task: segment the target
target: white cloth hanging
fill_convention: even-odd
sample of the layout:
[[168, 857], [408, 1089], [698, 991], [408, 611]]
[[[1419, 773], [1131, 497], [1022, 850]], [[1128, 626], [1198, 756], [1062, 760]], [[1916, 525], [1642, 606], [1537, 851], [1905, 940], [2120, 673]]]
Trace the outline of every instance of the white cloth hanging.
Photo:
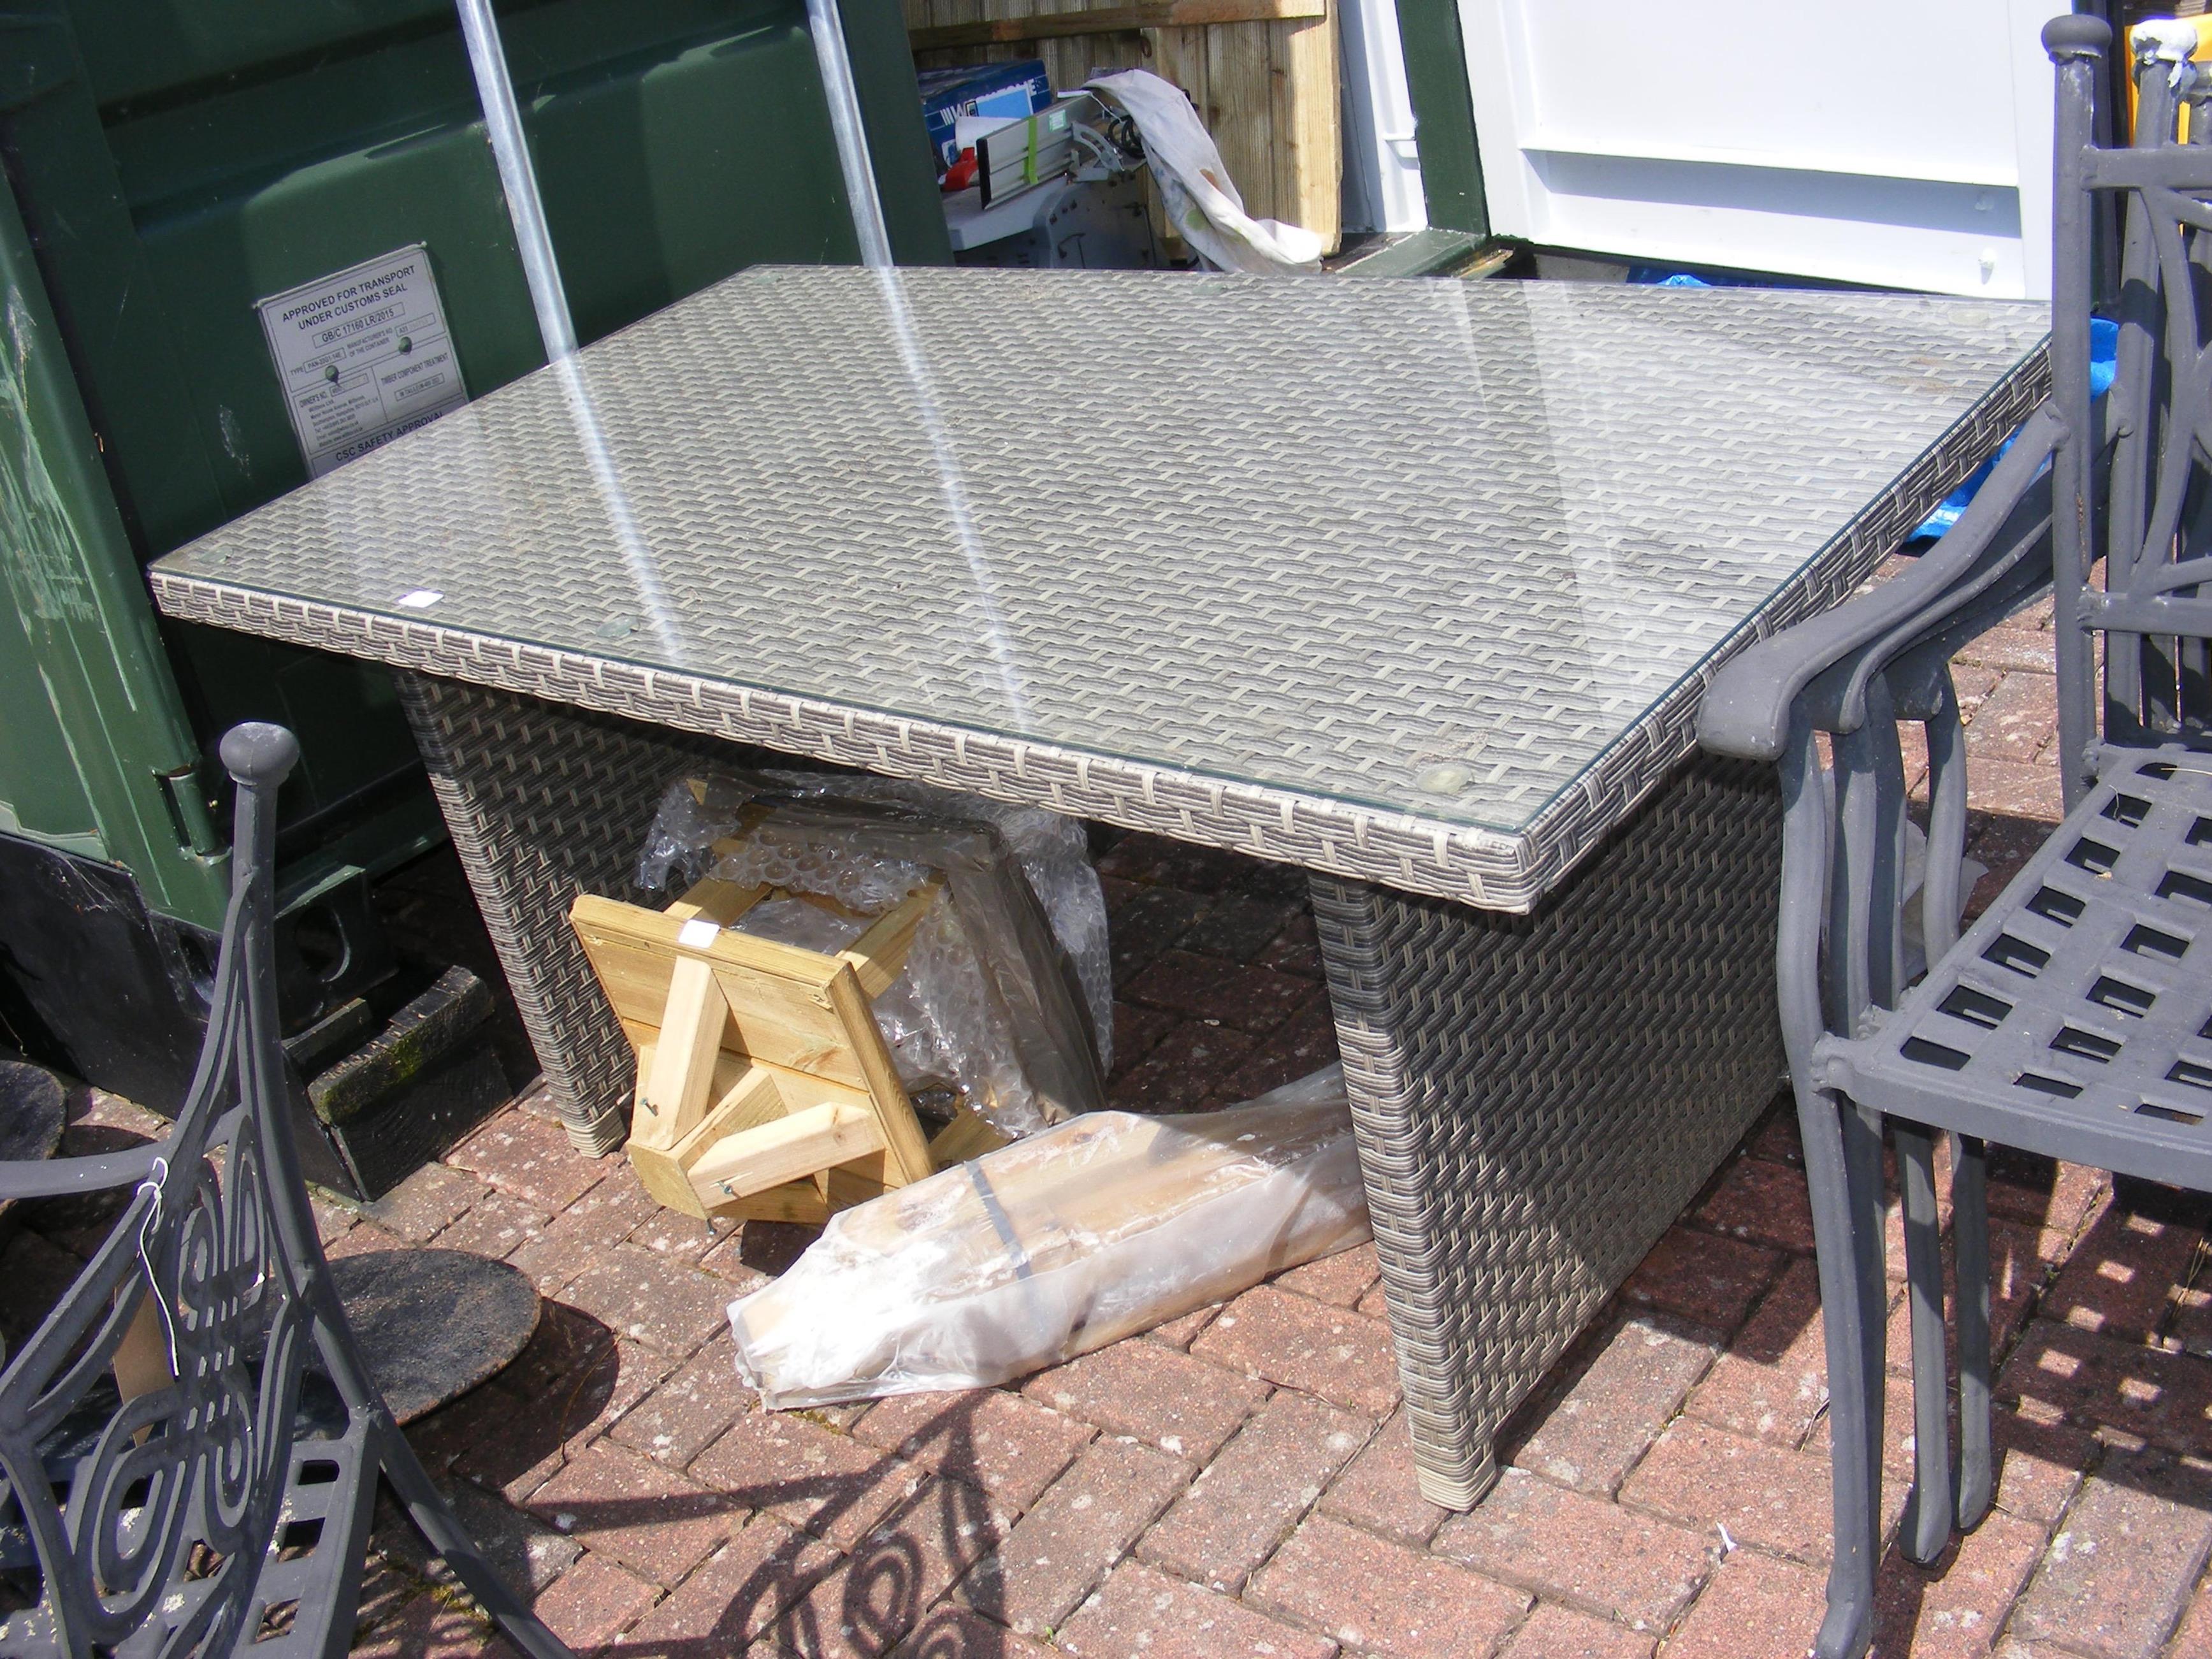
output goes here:
[[1216, 267], [1259, 275], [1310, 274], [1317, 271], [1323, 243], [1318, 234], [1292, 224], [1251, 218], [1213, 141], [1181, 88], [1147, 70], [1129, 70], [1097, 77], [1085, 86], [1119, 104], [1134, 119], [1173, 226], [1189, 245]]

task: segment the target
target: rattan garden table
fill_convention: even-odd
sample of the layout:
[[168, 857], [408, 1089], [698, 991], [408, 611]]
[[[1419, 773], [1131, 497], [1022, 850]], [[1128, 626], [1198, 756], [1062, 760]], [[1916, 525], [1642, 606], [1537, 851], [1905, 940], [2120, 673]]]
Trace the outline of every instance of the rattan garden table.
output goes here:
[[631, 1057], [563, 920], [579, 888], [622, 893], [660, 789], [703, 746], [730, 741], [972, 791], [1304, 866], [1310, 880], [1424, 1489], [1463, 1507], [1493, 1478], [1492, 1435], [1774, 1095], [1781, 1072], [1771, 981], [1779, 811], [1768, 775], [1690, 757], [1700, 690], [1729, 652], [1845, 594], [2045, 392], [2044, 313], [2025, 306], [1864, 294], [1068, 272], [761, 269], [728, 280], [234, 522], [153, 568], [165, 612], [392, 665], [449, 824], [572, 1135], [597, 1152], [622, 1134]]

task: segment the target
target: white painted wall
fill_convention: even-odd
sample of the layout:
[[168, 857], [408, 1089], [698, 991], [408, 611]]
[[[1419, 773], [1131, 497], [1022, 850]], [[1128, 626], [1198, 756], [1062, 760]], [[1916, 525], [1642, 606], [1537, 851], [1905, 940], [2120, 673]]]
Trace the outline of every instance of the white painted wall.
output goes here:
[[2037, 37], [2045, 20], [2069, 8], [2063, 0], [1856, 0], [1850, 5], [1816, 6], [1805, 0], [1458, 0], [1491, 220], [1498, 233], [1638, 261], [1706, 264], [1990, 297], [2049, 296], [2051, 70]]
[[1425, 228], [1427, 222], [1411, 97], [1408, 90], [1395, 0], [1341, 0], [1338, 9], [1342, 87], [1344, 148], [1342, 189], [1343, 225], [1346, 230], [1404, 231]]

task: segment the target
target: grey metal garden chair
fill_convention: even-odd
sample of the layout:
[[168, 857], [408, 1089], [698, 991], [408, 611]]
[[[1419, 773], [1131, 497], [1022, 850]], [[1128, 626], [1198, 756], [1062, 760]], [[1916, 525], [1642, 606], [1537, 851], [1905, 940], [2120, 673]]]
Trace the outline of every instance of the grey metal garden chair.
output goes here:
[[[1814, 1206], [1832, 1401], [1835, 1550], [1819, 1654], [1853, 1659], [1870, 1644], [1880, 1536], [1884, 1317], [1882, 1133], [1890, 1125], [1900, 1172], [1911, 1298], [1917, 1472], [1900, 1547], [1923, 1562], [1986, 1515], [1992, 1491], [1985, 1146], [1992, 1140], [2177, 1185], [2212, 1191], [2212, 352], [2203, 307], [2212, 282], [2212, 120], [2197, 102], [2191, 143], [2174, 142], [2176, 100], [2203, 95], [2178, 53], [2139, 58], [2137, 143], [2124, 149], [2095, 144], [2094, 95], [2111, 31], [2099, 19], [2068, 15], [2043, 31], [2057, 72], [2053, 395], [2030, 419], [1957, 526], [1911, 568], [1844, 606], [1747, 650], [1718, 675], [1701, 715], [1700, 739], [1711, 751], [1778, 761], [1786, 803], [1778, 981]], [[1959, 646], [2046, 589], [2053, 594], [2065, 819], [1972, 928], [1960, 933], [1966, 788], [1960, 711], [1947, 663]], [[1931, 775], [1926, 871], [1920, 909], [1929, 970], [1910, 983], [1905, 969], [1905, 787], [1899, 729], [1908, 720], [1923, 727]], [[2093, 223], [2100, 195], [2124, 205], [2118, 365], [2110, 392], [2092, 397], [2090, 342]], [[1933, 1136], [1951, 1131], [1960, 1441], [1951, 1458]]]
[[0, 1200], [125, 1191], [130, 1197], [82, 1274], [0, 1369], [0, 1656], [337, 1656], [349, 1648], [378, 1477], [387, 1476], [429, 1544], [530, 1659], [564, 1659], [568, 1651], [508, 1590], [466, 1534], [410, 1449], [369, 1376], [332, 1285], [295, 1156], [276, 1021], [270, 941], [275, 798], [299, 750], [289, 732], [248, 724], [226, 736], [222, 757], [239, 786], [233, 888], [198, 1076], [167, 1139], [128, 1152], [0, 1166]]

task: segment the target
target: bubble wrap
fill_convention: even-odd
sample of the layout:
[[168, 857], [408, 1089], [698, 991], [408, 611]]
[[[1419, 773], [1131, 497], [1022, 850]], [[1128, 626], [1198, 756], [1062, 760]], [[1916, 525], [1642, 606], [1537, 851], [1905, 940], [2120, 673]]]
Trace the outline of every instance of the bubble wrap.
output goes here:
[[[681, 886], [707, 878], [831, 899], [860, 921], [795, 899], [769, 899], [738, 921], [739, 930], [826, 952], [848, 946], [871, 919], [895, 907], [944, 866], [963, 870], [916, 928], [904, 973], [873, 1006], [878, 1025], [909, 1094], [954, 1094], [1012, 1138], [1099, 1103], [1111, 1030], [1110, 973], [1103, 896], [1079, 823], [1055, 814], [854, 775], [775, 772], [678, 780], [667, 791], [640, 852], [638, 878], [647, 887]], [[1024, 925], [977, 869], [1009, 856], [1021, 876], [1005, 872], [1036, 921]], [[1038, 981], [1063, 975], [1079, 998], [1073, 1005]], [[970, 924], [980, 921], [994, 954], [985, 954]], [[963, 904], [984, 906], [963, 922]]]
[[[959, 1097], [1011, 1138], [1045, 1127], [986, 983], [981, 965], [948, 897], [941, 894], [915, 930], [905, 970], [873, 1003], [872, 1012], [909, 1097], [947, 1093]], [[848, 918], [799, 898], [763, 900], [733, 924], [738, 931], [828, 955], [846, 948], [862, 934], [872, 916]], [[888, 909], [927, 878], [927, 871], [918, 871], [914, 882], [878, 909]], [[787, 890], [810, 890], [797, 881], [779, 881]], [[851, 908], [862, 908], [842, 894], [832, 894]]]
[[833, 793], [840, 798], [890, 802], [935, 815], [990, 823], [1005, 838], [1045, 911], [1082, 984], [1102, 1070], [1111, 1068], [1112, 982], [1109, 935], [1102, 885], [1090, 861], [1087, 837], [1080, 821], [1045, 809], [1005, 804], [972, 794], [943, 790], [916, 781], [857, 775], [770, 771], [763, 775], [797, 795]]

